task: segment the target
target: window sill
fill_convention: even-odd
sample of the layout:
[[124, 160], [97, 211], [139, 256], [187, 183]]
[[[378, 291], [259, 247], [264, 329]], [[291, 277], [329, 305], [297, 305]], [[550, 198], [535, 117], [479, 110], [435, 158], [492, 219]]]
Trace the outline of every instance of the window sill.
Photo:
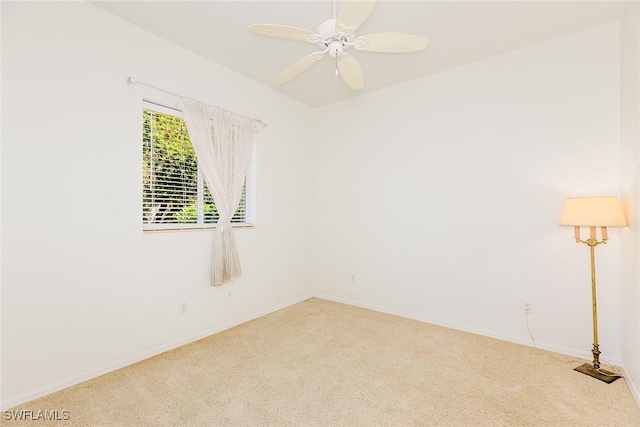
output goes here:
[[[197, 227], [171, 228], [164, 228], [152, 229], [154, 228], [147, 229], [143, 229], [143, 234], [167, 233], [174, 232], [188, 232], [211, 231], [215, 231], [218, 227], [214, 225], [215, 226]], [[254, 229], [257, 227], [253, 224], [233, 224], [232, 227], [234, 229]]]

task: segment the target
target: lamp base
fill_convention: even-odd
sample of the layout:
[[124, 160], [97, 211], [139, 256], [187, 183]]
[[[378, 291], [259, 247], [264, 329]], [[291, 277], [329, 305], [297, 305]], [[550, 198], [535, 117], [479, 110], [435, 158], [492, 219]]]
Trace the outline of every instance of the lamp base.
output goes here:
[[574, 369], [576, 371], [590, 376], [609, 384], [622, 377], [621, 376], [609, 371], [602, 369], [596, 370], [590, 363], [586, 363]]

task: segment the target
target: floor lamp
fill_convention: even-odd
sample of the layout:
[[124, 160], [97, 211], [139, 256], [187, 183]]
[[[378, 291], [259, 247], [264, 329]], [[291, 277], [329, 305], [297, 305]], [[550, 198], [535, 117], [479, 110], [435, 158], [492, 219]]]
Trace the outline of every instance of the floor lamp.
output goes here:
[[[607, 383], [610, 383], [621, 377], [620, 376], [600, 368], [598, 335], [597, 316], [595, 258], [595, 247], [601, 244], [606, 244], [608, 239], [607, 227], [626, 227], [626, 221], [617, 197], [613, 196], [593, 197], [571, 198], [566, 199], [559, 224], [565, 226], [573, 226], [575, 231], [575, 239], [577, 243], [585, 243], [590, 249], [593, 326], [593, 364], [586, 363], [574, 369], [579, 372], [591, 376]], [[590, 232], [588, 240], [582, 240], [580, 236], [580, 230], [582, 226], [589, 227]], [[597, 226], [601, 228], [601, 240], [597, 240], [596, 233]]]

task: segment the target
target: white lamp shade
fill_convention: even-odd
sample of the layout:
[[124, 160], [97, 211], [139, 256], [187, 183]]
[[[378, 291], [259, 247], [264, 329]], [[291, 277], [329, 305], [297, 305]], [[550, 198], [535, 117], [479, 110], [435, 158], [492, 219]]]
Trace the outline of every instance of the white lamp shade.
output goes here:
[[592, 197], [566, 198], [561, 216], [560, 225], [565, 226], [626, 227], [627, 223], [619, 201], [616, 196], [604, 196], [600, 197]]

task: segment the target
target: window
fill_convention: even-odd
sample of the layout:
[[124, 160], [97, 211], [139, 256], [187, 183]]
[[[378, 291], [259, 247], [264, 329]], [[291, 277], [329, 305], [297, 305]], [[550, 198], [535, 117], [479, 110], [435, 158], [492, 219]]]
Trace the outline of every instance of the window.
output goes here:
[[[161, 106], [148, 102], [144, 102], [143, 111], [143, 200], [142, 213], [144, 230], [188, 229], [193, 228], [213, 228], [219, 219], [215, 204], [198, 166], [197, 159], [184, 121], [180, 111]], [[241, 202], [231, 222], [235, 225], [249, 225], [253, 222], [248, 197], [250, 186], [249, 172], [245, 181]]]

